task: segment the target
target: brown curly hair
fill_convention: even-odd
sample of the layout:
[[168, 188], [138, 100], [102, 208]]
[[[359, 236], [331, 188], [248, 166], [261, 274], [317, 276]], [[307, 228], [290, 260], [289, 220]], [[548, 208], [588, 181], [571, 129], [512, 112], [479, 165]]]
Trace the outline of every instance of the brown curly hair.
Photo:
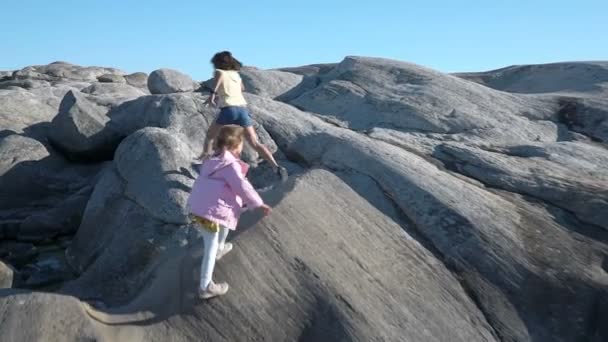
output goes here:
[[233, 70], [237, 71], [241, 69], [242, 63], [232, 56], [231, 52], [227, 51], [223, 51], [215, 54], [211, 60], [211, 62], [214, 66], [215, 69], [228, 70]]

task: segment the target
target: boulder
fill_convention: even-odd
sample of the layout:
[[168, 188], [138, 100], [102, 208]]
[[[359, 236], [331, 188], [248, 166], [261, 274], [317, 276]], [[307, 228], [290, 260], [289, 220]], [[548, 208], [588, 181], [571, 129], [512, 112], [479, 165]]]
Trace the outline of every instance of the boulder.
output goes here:
[[122, 83], [122, 84], [126, 83], [125, 77], [121, 76], [122, 75], [110, 74], [105, 74], [98, 77], [97, 76], [97, 80], [102, 83]]
[[81, 92], [84, 93], [97, 96], [104, 96], [111, 97], [120, 98], [122, 102], [140, 97], [146, 95], [146, 92], [140, 89], [130, 85], [122, 83], [92, 83], [92, 84], [82, 89]]
[[187, 75], [172, 69], [159, 69], [154, 71], [149, 75], [147, 83], [149, 91], [153, 94], [166, 94], [182, 92], [190, 92], [194, 90], [194, 81]]
[[75, 159], [98, 160], [110, 159], [120, 139], [120, 135], [110, 127], [106, 127], [109, 119], [106, 115], [106, 109], [90, 101], [84, 94], [74, 91], [70, 91], [65, 96], [60, 106], [59, 112], [52, 122], [52, 126], [49, 133], [49, 137], [50, 141], [68, 156]]
[[139, 88], [142, 88], [148, 90], [148, 75], [145, 73], [141, 72], [137, 72], [135, 73], [129, 74], [124, 76], [124, 78], [129, 85]]
[[8, 265], [1, 261], [0, 262], [0, 289], [11, 288], [13, 285], [14, 270]]
[[74, 194], [67, 197], [66, 199], [55, 206], [45, 211], [39, 211], [29, 216], [21, 223], [19, 231], [18, 238], [23, 241], [39, 241], [52, 238], [61, 235], [74, 234], [77, 230], [80, 224], [82, 216], [92, 191], [92, 187], [87, 186]]
[[303, 77], [297, 74], [276, 70], [262, 70], [251, 67], [245, 67], [240, 72], [245, 87], [245, 91], [256, 95], [275, 98], [285, 93], [298, 85], [302, 81]]
[[21, 267], [25, 265], [30, 262], [38, 256], [39, 251], [33, 244], [29, 243], [20, 242], [9, 240], [5, 240], [7, 241], [0, 242], [0, 254], [2, 258], [16, 267]]
[[14, 89], [0, 89], [0, 129], [4, 131], [11, 131], [17, 133], [21, 133], [26, 129], [40, 123], [49, 122], [57, 114], [57, 110], [61, 99], [49, 92], [44, 93], [37, 93], [20, 88]]

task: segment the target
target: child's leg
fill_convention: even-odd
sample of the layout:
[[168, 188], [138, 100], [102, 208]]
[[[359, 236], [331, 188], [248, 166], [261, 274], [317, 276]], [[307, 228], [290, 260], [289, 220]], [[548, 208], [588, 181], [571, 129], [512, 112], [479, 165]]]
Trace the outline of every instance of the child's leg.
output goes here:
[[245, 127], [245, 136], [248, 142], [257, 153], [264, 159], [272, 165], [273, 169], [277, 169], [279, 167], [271, 152], [269, 151], [267, 147], [259, 142], [257, 135], [253, 126]]
[[204, 253], [201, 266], [201, 273], [200, 288], [203, 290], [207, 289], [208, 285], [212, 280], [212, 276], [215, 264], [218, 247], [218, 233], [213, 233], [209, 231], [203, 230], [204, 248]]
[[220, 228], [218, 240], [218, 248], [219, 250], [223, 250], [225, 245], [226, 240], [229, 233], [229, 229], [223, 226], [220, 227]]
[[200, 158], [202, 158], [209, 155], [213, 153], [213, 142], [217, 135], [221, 127], [221, 125], [215, 122], [213, 123], [212, 123], [207, 132], [205, 138], [204, 144], [203, 151], [200, 156]]

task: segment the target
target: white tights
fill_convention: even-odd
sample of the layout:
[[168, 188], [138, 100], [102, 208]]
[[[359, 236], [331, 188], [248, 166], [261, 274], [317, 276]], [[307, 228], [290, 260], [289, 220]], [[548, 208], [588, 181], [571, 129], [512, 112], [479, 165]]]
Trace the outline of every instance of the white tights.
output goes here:
[[212, 280], [212, 276], [216, 260], [217, 252], [224, 248], [225, 242], [229, 232], [228, 228], [221, 226], [219, 232], [214, 233], [202, 228], [202, 232], [204, 243], [204, 252], [201, 267], [200, 284], [201, 290], [206, 290], [209, 284]]

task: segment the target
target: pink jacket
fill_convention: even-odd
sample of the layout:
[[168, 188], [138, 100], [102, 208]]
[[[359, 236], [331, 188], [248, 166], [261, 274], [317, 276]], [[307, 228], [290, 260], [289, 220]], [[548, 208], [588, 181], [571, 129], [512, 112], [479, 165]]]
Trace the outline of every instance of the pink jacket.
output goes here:
[[264, 202], [245, 176], [248, 170], [248, 165], [229, 152], [225, 152], [206, 160], [200, 167], [199, 176], [194, 184], [188, 201], [192, 214], [205, 218], [233, 230], [235, 230], [244, 203], [251, 209], [261, 207]]

